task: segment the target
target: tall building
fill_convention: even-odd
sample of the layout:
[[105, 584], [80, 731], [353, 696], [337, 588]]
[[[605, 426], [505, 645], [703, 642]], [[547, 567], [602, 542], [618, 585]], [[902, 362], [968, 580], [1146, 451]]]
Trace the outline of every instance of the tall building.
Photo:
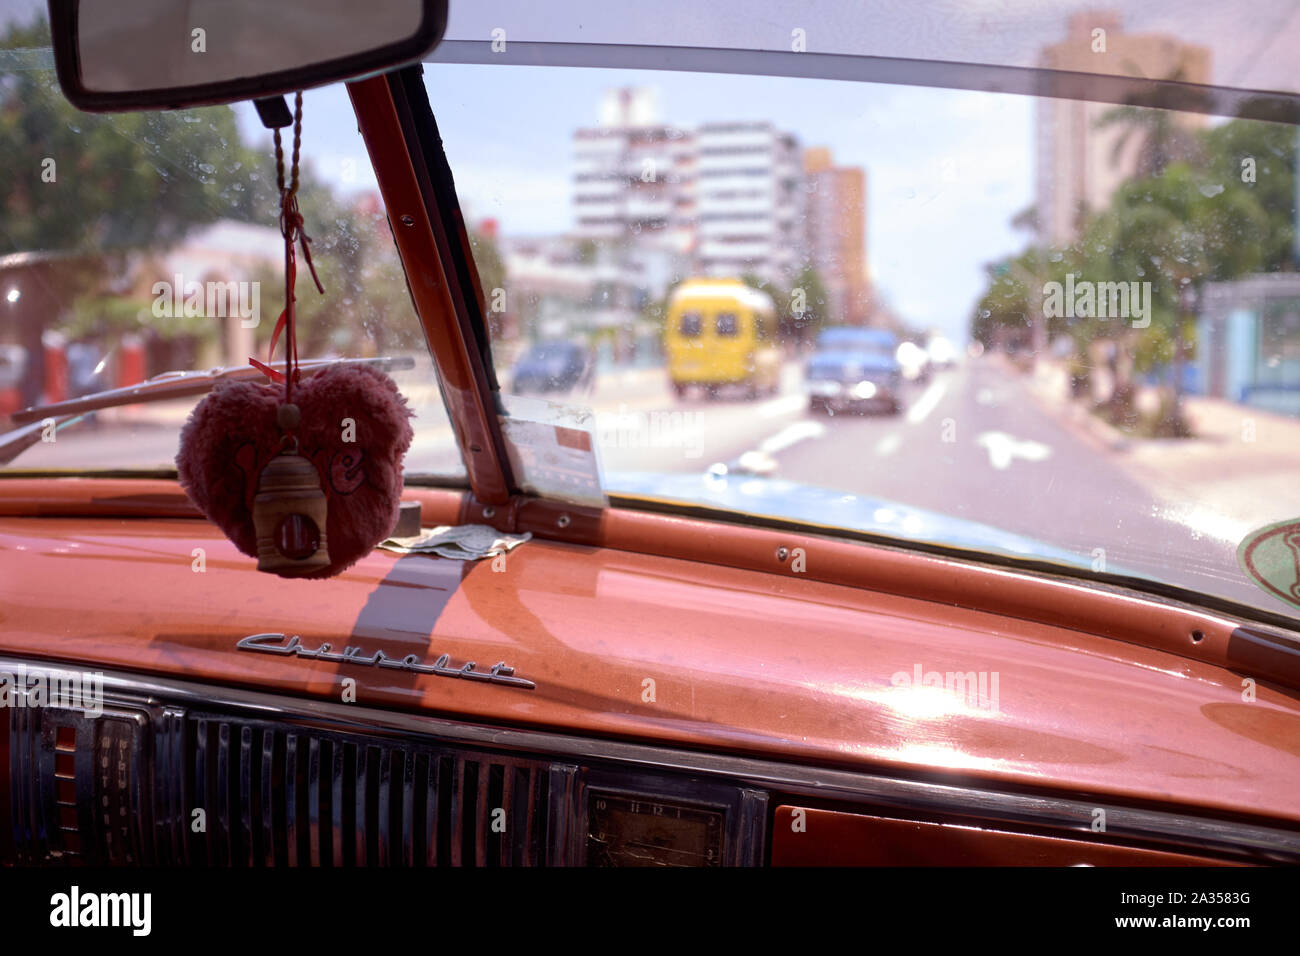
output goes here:
[[[1036, 145], [1036, 208], [1040, 241], [1053, 246], [1066, 246], [1078, 236], [1084, 216], [1105, 208], [1116, 188], [1137, 171], [1144, 136], [1134, 131], [1120, 147], [1126, 128], [1118, 122], [1099, 127], [1097, 122], [1117, 107], [1110, 104], [1044, 98], [1037, 100]], [[1210, 55], [1207, 48], [1183, 43], [1170, 36], [1151, 34], [1124, 34], [1118, 14], [1086, 11], [1069, 17], [1066, 39], [1042, 49], [1039, 66], [1058, 70], [1179, 80], [1195, 83], [1210, 82]], [[1204, 125], [1204, 117], [1196, 114], [1175, 114], [1177, 123], [1189, 128]], [[1104, 31], [1104, 51], [1099, 48], [1097, 30]]]
[[696, 134], [696, 212], [698, 243], [694, 254], [699, 270], [707, 275], [730, 276], [752, 273], [771, 281], [786, 283], [799, 269], [804, 248], [804, 191], [800, 147], [794, 135], [776, 130], [770, 122], [717, 122], [700, 125]]
[[639, 310], [648, 299], [661, 297], [676, 273], [686, 269], [694, 243], [693, 136], [659, 122], [651, 91], [638, 89], [620, 89], [608, 91], [600, 109], [601, 125], [577, 130], [574, 135], [574, 167], [575, 239], [594, 246], [598, 269], [608, 277], [602, 281], [600, 296], [612, 324], [625, 312]]
[[828, 298], [828, 316], [836, 323], [865, 324], [869, 315], [866, 245], [866, 173], [861, 167], [837, 167], [833, 165], [831, 151], [826, 148], [810, 148], [804, 152], [804, 174], [807, 192], [806, 229], [808, 253], [824, 284]]
[[667, 263], [684, 272], [721, 276], [751, 273], [772, 281], [788, 282], [806, 259], [805, 198], [801, 150], [796, 138], [765, 121], [705, 123], [691, 132], [659, 122], [652, 96], [645, 89], [610, 90], [601, 105], [601, 125], [577, 130], [574, 135], [574, 191], [576, 238], [614, 247], [632, 270], [657, 278]]
[[656, 121], [649, 90], [610, 90], [600, 113], [606, 121], [597, 127], [580, 129], [574, 133], [574, 197], [578, 238], [612, 240], [634, 237], [639, 244], [653, 243], [687, 252], [692, 226], [691, 180], [692, 136]]
[[577, 258], [593, 279], [593, 307], [586, 321], [593, 326], [627, 326], [648, 302], [661, 299], [672, 282], [688, 276], [740, 277], [749, 274], [788, 289], [804, 266], [815, 266], [830, 298], [828, 313], [838, 322], [865, 323], [869, 313], [865, 230], [866, 180], [864, 169], [834, 166], [828, 149], [803, 151], [797, 137], [767, 121], [716, 121], [688, 130], [662, 123], [651, 92], [639, 89], [610, 90], [601, 103], [599, 125], [574, 131], [573, 193]]

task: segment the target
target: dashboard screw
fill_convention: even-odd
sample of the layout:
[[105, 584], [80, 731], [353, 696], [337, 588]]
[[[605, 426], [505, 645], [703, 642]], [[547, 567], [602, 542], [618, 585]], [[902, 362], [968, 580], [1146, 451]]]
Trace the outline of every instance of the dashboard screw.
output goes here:
[[776, 556], [778, 560], [784, 562], [790, 553], [786, 547], [782, 546], [777, 549]]
[[415, 221], [413, 217], [409, 215], [404, 215], [400, 217], [401, 223], [406, 226], [412, 226]]
[[491, 506], [485, 506], [482, 513], [484, 518], [489, 519], [493, 518], [495, 516], [496, 512], [495, 508]]
[[569, 514], [561, 514], [557, 519], [557, 526], [560, 528], [565, 528], [569, 526], [571, 520]]

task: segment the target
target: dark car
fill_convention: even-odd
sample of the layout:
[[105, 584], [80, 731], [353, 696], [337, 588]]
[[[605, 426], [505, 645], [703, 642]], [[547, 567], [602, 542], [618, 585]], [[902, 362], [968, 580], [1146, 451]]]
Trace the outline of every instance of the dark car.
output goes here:
[[811, 411], [883, 408], [893, 415], [901, 410], [900, 396], [903, 378], [903, 369], [896, 356], [898, 340], [894, 333], [880, 329], [833, 328], [822, 331], [816, 342], [816, 351], [805, 367], [805, 385]]
[[549, 342], [532, 346], [520, 357], [513, 367], [511, 377], [511, 389], [514, 394], [537, 393], [567, 393], [579, 385], [589, 390], [593, 381], [594, 371], [588, 350], [578, 344], [570, 342]]

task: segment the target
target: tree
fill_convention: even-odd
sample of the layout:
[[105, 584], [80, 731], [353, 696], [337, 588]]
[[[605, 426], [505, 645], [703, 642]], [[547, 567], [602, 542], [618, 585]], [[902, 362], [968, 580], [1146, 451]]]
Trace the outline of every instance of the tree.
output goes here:
[[1143, 178], [1157, 176], [1172, 162], [1194, 160], [1202, 145], [1195, 133], [1178, 120], [1180, 114], [1167, 110], [1126, 105], [1113, 108], [1102, 115], [1094, 125], [1099, 129], [1117, 127], [1121, 130], [1112, 147], [1111, 162], [1114, 166], [1120, 165], [1125, 150], [1134, 142], [1138, 142], [1137, 151], [1136, 177]]
[[[1268, 218], [1254, 197], [1242, 189], [1229, 190], [1181, 162], [1167, 166], [1158, 176], [1130, 181], [1119, 188], [1106, 211], [1091, 223], [1082, 248], [1092, 251], [1087, 260], [1087, 276], [1098, 281], [1142, 281], [1150, 287], [1150, 327], [1140, 330], [1117, 328], [1114, 337], [1131, 351], [1135, 372], [1147, 372], [1159, 367], [1172, 367], [1176, 376], [1165, 397], [1167, 412], [1159, 426], [1161, 433], [1182, 434], [1188, 431], [1182, 417], [1178, 383], [1187, 343], [1195, 337], [1182, 302], [1185, 288], [1256, 272], [1264, 263], [1261, 240], [1268, 229]], [[1127, 404], [1133, 390], [1124, 382], [1119, 402]], [[1114, 410], [1129, 420], [1135, 418], [1130, 408], [1124, 407]]]
[[1295, 269], [1294, 255], [1297, 160], [1296, 127], [1285, 124], [1236, 119], [1206, 131], [1206, 181], [1211, 184], [1222, 185], [1229, 199], [1243, 193], [1251, 196], [1266, 217], [1251, 234], [1241, 236], [1241, 240], [1257, 246], [1261, 254], [1259, 270], [1268, 272]]
[[1143, 136], [1138, 172], [1115, 191], [1106, 207], [1086, 216], [1079, 240], [1061, 251], [1034, 247], [991, 268], [989, 283], [972, 316], [972, 335], [987, 346], [1022, 325], [1042, 301], [1033, 288], [1014, 281], [1015, 270], [1063, 282], [1067, 274], [1094, 282], [1149, 282], [1151, 325], [1141, 330], [1106, 316], [1047, 322], [1049, 334], [1069, 333], [1075, 344], [1074, 370], [1086, 370], [1091, 343], [1107, 339], [1117, 350], [1117, 389], [1104, 411], [1119, 423], [1135, 423], [1133, 375], [1172, 368], [1173, 381], [1165, 387], [1162, 415], [1155, 425], [1157, 434], [1186, 434], [1179, 393], [1181, 363], [1195, 346], [1195, 331], [1184, 300], [1186, 290], [1256, 272], [1293, 268], [1296, 149], [1294, 127], [1240, 119], [1198, 133], [1185, 128], [1168, 111], [1123, 107], [1108, 111], [1098, 125], [1128, 124], [1124, 137]]
[[[81, 113], [66, 100], [51, 70], [18, 70], [0, 75], [0, 154], [4, 157], [5, 175], [0, 178], [0, 254], [28, 251], [59, 260], [53, 308], [24, 308], [21, 302], [10, 310], [20, 342], [38, 356], [44, 332], [70, 322], [73, 331], [123, 329], [139, 322], [139, 303], [120, 301], [107, 306], [108, 298], [122, 299], [122, 289], [106, 287], [120, 278], [132, 257], [176, 243], [194, 228], [219, 219], [245, 189], [229, 168], [244, 161], [233, 112], [227, 107], [167, 112], [100, 115]], [[27, 25], [12, 25], [0, 40], [0, 49], [19, 50], [49, 48], [49, 29], [42, 16]], [[44, 362], [30, 361], [20, 387], [25, 400], [36, 401], [44, 390]], [[93, 311], [101, 316], [104, 324], [93, 323]]]
[[[6, 176], [0, 178], [0, 252], [35, 251], [92, 251], [111, 254], [172, 244], [198, 225], [220, 218], [231, 204], [233, 182], [219, 174], [231, 165], [230, 145], [239, 143], [234, 114], [228, 107], [162, 112], [103, 115], [82, 113], [67, 101], [51, 71], [11, 72], [0, 78], [0, 154], [5, 157]], [[0, 50], [48, 46], [48, 29], [42, 20], [27, 27], [12, 27], [0, 42]]]

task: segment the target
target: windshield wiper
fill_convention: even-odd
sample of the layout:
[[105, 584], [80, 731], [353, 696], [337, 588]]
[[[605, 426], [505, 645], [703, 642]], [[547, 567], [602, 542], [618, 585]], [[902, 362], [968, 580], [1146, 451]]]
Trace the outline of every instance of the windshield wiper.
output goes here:
[[[92, 411], [135, 404], [144, 404], [207, 394], [220, 382], [265, 378], [265, 373], [253, 366], [227, 366], [201, 371], [176, 371], [163, 373], [137, 385], [112, 389], [77, 398], [24, 409], [13, 414], [11, 419], [18, 427], [0, 437], [0, 465], [7, 464], [28, 448], [40, 441], [44, 427], [51, 423], [58, 429], [74, 424]], [[368, 365], [387, 371], [412, 369], [415, 365], [415, 358], [408, 356], [366, 359], [322, 359], [302, 361], [299, 365], [303, 375], [311, 375], [325, 368], [340, 365]]]

